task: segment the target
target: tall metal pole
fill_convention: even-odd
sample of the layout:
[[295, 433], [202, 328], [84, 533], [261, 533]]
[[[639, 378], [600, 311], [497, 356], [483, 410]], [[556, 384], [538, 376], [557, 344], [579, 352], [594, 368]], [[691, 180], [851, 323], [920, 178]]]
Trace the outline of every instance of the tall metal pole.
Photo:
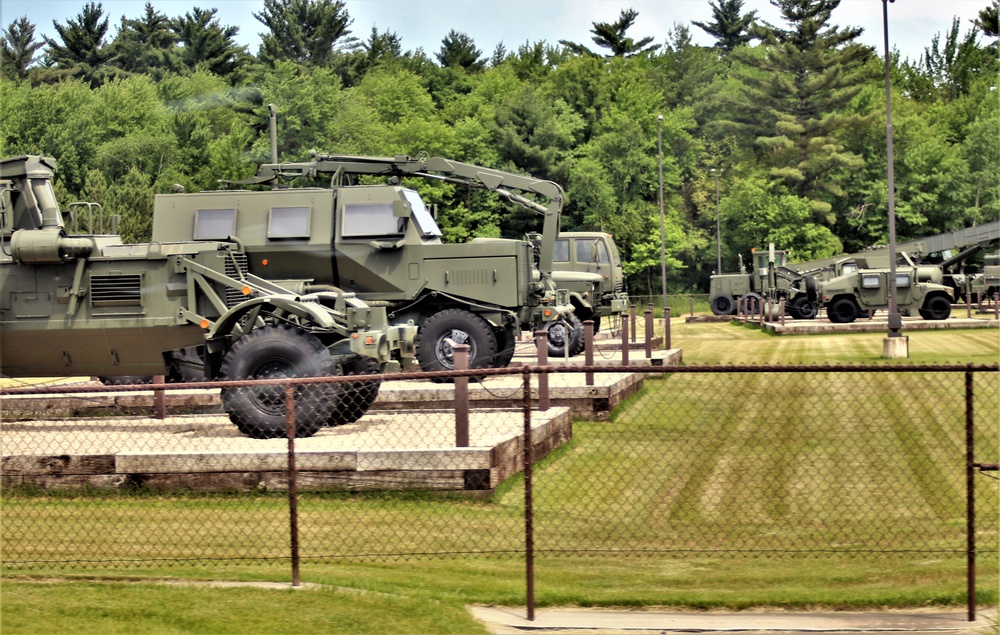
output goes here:
[[721, 230], [719, 184], [721, 170], [715, 169], [711, 169], [711, 172], [714, 173], [716, 182], [716, 200], [717, 222], [717, 274], [722, 274], [721, 253]]
[[663, 164], [662, 141], [662, 126], [663, 116], [658, 114], [658, 152], [659, 174], [659, 204], [661, 239], [661, 265], [662, 295], [664, 315], [665, 319], [667, 315], [667, 288], [666, 265], [665, 236], [665, 222], [664, 207], [663, 184]]
[[893, 143], [891, 111], [890, 56], [889, 44], [887, 4], [895, 0], [883, 0], [883, 13], [885, 64], [886, 113], [887, 119], [886, 133], [887, 145], [888, 214], [889, 244], [889, 267], [890, 271], [888, 319], [889, 337], [899, 337], [902, 326], [902, 317], [897, 311], [896, 253], [895, 202]]

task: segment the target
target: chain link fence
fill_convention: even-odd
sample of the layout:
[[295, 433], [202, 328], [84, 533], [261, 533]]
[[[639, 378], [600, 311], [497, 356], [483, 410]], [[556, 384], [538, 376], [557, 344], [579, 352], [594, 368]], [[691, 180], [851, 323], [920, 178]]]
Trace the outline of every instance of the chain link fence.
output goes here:
[[[668, 559], [698, 555], [794, 559], [843, 555], [862, 558], [921, 557], [998, 560], [998, 369], [994, 367], [667, 367], [600, 365], [570, 368], [530, 366], [501, 369], [212, 384], [103, 386], [95, 382], [9, 388], [2, 397], [2, 568], [7, 571], [103, 570], [137, 567], [291, 560], [296, 578], [298, 563], [449, 557], [619, 556]], [[221, 412], [220, 402], [236, 398], [251, 401], [272, 425], [254, 439], [247, 425]]]

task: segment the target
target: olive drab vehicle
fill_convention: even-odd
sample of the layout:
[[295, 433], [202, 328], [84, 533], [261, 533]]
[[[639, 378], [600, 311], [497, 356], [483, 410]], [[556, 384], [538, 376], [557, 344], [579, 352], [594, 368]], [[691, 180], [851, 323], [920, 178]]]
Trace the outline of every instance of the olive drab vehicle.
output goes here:
[[[470, 368], [504, 367], [511, 361], [518, 332], [564, 319], [573, 309], [566, 291], [557, 289], [553, 281], [553, 253], [564, 197], [563, 188], [552, 182], [439, 158], [343, 156], [316, 154], [310, 162], [261, 164], [255, 178], [228, 184], [242, 189], [158, 195], [154, 207], [153, 239], [157, 241], [237, 239], [247, 252], [249, 272], [276, 282], [291, 278], [306, 278], [318, 285], [334, 285], [367, 301], [383, 303], [393, 321], [411, 321], [419, 326], [417, 355], [422, 368], [429, 371], [453, 369], [453, 345], [468, 344]], [[537, 212], [544, 219], [538, 266], [534, 267], [532, 243], [525, 240], [495, 240], [457, 244], [444, 244], [440, 227], [418, 193], [399, 182], [404, 176], [441, 180], [495, 193], [504, 200]], [[329, 178], [329, 187], [278, 187], [281, 180]], [[351, 177], [363, 175], [388, 177], [386, 184], [351, 184]], [[272, 185], [272, 190], [250, 190], [253, 185]]]
[[710, 307], [714, 315], [722, 316], [735, 314], [740, 302], [748, 314], [756, 314], [764, 308], [766, 299], [774, 301], [785, 300], [789, 315], [796, 319], [814, 319], [818, 311], [816, 277], [810, 273], [802, 273], [788, 268], [788, 251], [776, 250], [772, 244], [768, 250], [752, 250], [753, 272], [747, 272], [740, 256], [740, 273], [720, 274], [710, 276]]
[[[855, 257], [856, 271], [821, 282], [821, 300], [826, 309], [828, 318], [835, 323], [850, 323], [865, 312], [887, 309], [889, 302], [890, 269], [886, 267], [871, 267], [865, 258]], [[917, 266], [906, 252], [899, 252], [897, 256], [896, 277], [896, 308], [901, 315], [910, 316], [916, 311], [924, 320], [945, 320], [950, 316], [953, 297], [953, 288], [942, 283], [942, 267], [934, 265]]]
[[[65, 216], [58, 206], [50, 183], [57, 165], [53, 158], [22, 156], [0, 160], [0, 353], [0, 372], [6, 377], [175, 375], [189, 365], [211, 380], [323, 376], [396, 370], [413, 360], [417, 327], [410, 324], [390, 326], [384, 308], [369, 305], [350, 294], [324, 287], [311, 288], [306, 281], [287, 281], [298, 293], [248, 273], [246, 255], [234, 240], [123, 244], [118, 235], [68, 233]], [[296, 434], [309, 437], [325, 425], [347, 423], [362, 417], [377, 395], [378, 381], [308, 385], [297, 388]], [[232, 422], [248, 437], [267, 438], [285, 435], [285, 408], [281, 389], [272, 387], [223, 388], [222, 403]]]

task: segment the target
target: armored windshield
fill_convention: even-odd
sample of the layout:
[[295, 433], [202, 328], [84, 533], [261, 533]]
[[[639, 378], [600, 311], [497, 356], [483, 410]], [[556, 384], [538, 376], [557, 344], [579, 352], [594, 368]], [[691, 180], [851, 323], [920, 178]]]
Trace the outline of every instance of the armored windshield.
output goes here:
[[408, 189], [403, 189], [402, 191], [405, 198], [410, 205], [417, 228], [421, 237], [441, 237], [442, 233], [436, 222], [424, 204], [420, 196], [416, 191]]

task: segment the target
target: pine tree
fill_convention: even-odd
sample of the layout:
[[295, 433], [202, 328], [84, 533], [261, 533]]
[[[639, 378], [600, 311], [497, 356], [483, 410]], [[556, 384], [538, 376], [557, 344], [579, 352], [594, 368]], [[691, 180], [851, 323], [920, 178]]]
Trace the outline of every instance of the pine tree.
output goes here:
[[173, 19], [171, 26], [181, 45], [181, 63], [192, 71], [201, 65], [211, 72], [222, 77], [228, 77], [236, 70], [240, 57], [245, 51], [233, 41], [239, 30], [236, 26], [221, 26], [215, 16], [217, 9], [205, 10], [195, 7], [192, 12], [186, 13], [185, 16]]
[[292, 61], [313, 66], [325, 66], [329, 63], [336, 50], [357, 48], [358, 40], [350, 36], [349, 27], [353, 21], [349, 15], [345, 4], [340, 0], [264, 0], [264, 11], [252, 15], [270, 31], [262, 35], [262, 43], [258, 53], [259, 59], [272, 65], [278, 61]]
[[38, 42], [34, 40], [35, 27], [25, 15], [11, 23], [0, 38], [0, 75], [10, 78], [27, 78], [28, 69], [37, 58], [34, 54], [44, 46], [44, 42]]
[[451, 30], [442, 41], [441, 49], [435, 56], [442, 68], [462, 68], [470, 72], [477, 72], [484, 69], [486, 62], [482, 55], [482, 51], [476, 47], [473, 39], [466, 34]]
[[48, 49], [45, 57], [47, 64], [63, 72], [55, 75], [67, 74], [77, 76], [95, 87], [101, 85], [112, 73], [107, 65], [114, 55], [111, 49], [105, 41], [109, 25], [108, 19], [104, 17], [103, 7], [101, 3], [88, 2], [81, 13], [63, 25], [53, 20], [54, 27], [62, 43], [46, 38]]
[[[621, 11], [619, 19], [612, 23], [594, 22], [591, 32], [593, 34], [592, 41], [600, 47], [610, 51], [610, 57], [619, 57], [623, 58], [647, 54], [657, 47], [651, 44], [653, 37], [649, 36], [636, 42], [625, 34], [634, 24], [639, 13], [630, 8]], [[599, 57], [596, 53], [580, 44], [560, 39], [559, 43], [578, 54]]]
[[167, 71], [177, 70], [180, 65], [176, 44], [179, 37], [171, 30], [171, 21], [167, 16], [156, 11], [151, 3], [146, 2], [144, 16], [138, 19], [127, 19], [123, 16], [118, 33], [112, 45], [114, 56], [113, 64], [127, 72], [160, 76]]
[[729, 53], [740, 45], [749, 44], [753, 38], [749, 31], [755, 22], [757, 10], [742, 14], [743, 0], [720, 0], [719, 4], [709, 1], [713, 16], [713, 21], [708, 23], [697, 21], [691, 22], [716, 39], [715, 47]]
[[845, 195], [836, 178], [841, 171], [861, 165], [861, 157], [845, 151], [837, 139], [838, 132], [865, 122], [861, 115], [842, 115], [842, 109], [862, 90], [866, 77], [865, 61], [872, 57], [872, 50], [854, 42], [863, 29], [830, 27], [831, 14], [841, 0], [771, 0], [790, 27], [784, 30], [762, 21], [752, 31], [763, 41], [762, 49], [736, 49], [733, 55], [748, 68], [736, 73], [742, 83], [745, 102], [734, 117], [756, 137], [759, 158], [770, 170], [772, 176], [786, 184], [792, 192], [810, 201], [815, 214], [831, 226], [834, 221], [831, 201]]

